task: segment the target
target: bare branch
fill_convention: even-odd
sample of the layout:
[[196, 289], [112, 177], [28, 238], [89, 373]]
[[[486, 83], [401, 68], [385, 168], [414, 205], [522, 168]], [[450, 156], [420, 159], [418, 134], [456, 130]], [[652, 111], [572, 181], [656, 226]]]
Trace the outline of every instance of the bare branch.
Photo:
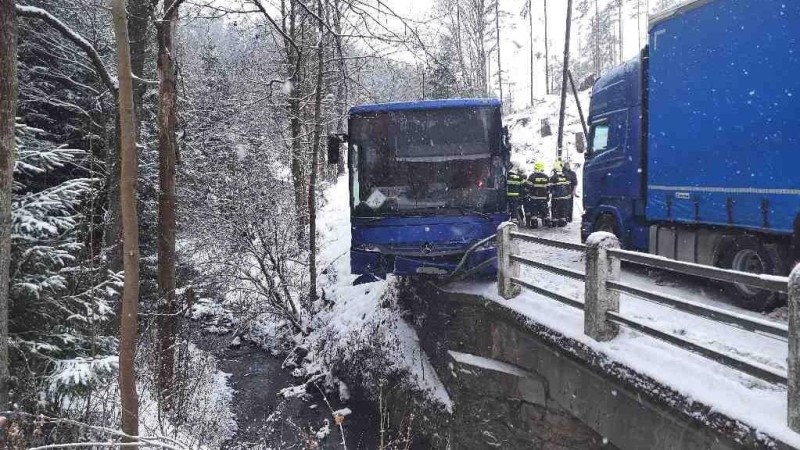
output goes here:
[[84, 38], [46, 10], [31, 6], [15, 5], [16, 12], [19, 16], [41, 20], [54, 28], [80, 48], [85, 51], [93, 63], [103, 82], [116, 98], [118, 88], [116, 79], [110, 75], [105, 65], [94, 47]]

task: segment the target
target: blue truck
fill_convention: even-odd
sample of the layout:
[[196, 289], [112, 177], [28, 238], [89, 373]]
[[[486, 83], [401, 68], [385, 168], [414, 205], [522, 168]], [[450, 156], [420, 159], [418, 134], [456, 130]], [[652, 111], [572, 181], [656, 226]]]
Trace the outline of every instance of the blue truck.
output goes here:
[[506, 130], [501, 121], [501, 102], [495, 99], [446, 99], [353, 106], [349, 111], [348, 134], [331, 136], [328, 142], [328, 161], [338, 161], [340, 142], [348, 142], [347, 164], [349, 171], [351, 238], [351, 273], [363, 275], [356, 282], [364, 282], [390, 274], [452, 276], [457, 272], [465, 274], [494, 273], [496, 252], [491, 238], [499, 224], [508, 219], [506, 200], [506, 176], [510, 152]]
[[[800, 23], [800, 2], [777, 0], [696, 0], [651, 18], [648, 45], [637, 58], [600, 77], [593, 87], [589, 117], [590, 133], [584, 172], [584, 210], [581, 234], [584, 239], [595, 230], [615, 233], [625, 247], [681, 260], [756, 273], [786, 275], [800, 258]], [[756, 310], [768, 309], [781, 300], [776, 294], [744, 286], [728, 286], [739, 305]]]

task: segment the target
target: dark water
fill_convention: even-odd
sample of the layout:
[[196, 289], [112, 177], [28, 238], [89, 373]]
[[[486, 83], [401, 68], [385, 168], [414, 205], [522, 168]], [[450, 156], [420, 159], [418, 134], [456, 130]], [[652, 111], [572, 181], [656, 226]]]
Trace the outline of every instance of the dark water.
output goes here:
[[[363, 400], [339, 401], [335, 394], [323, 394], [313, 385], [307, 386], [307, 395], [302, 398], [285, 398], [279, 394], [282, 389], [300, 384], [302, 380], [291, 375], [290, 369], [282, 368], [283, 358], [247, 343], [235, 348], [228, 346], [232, 339], [230, 335], [216, 335], [198, 331], [195, 335], [195, 345], [217, 356], [219, 370], [231, 374], [230, 382], [235, 391], [232, 406], [239, 428], [235, 435], [223, 448], [230, 449], [341, 449], [343, 437], [339, 427], [335, 424], [331, 412], [346, 407], [354, 411], [345, 419], [343, 427], [346, 449], [373, 449], [377, 447], [379, 422], [376, 404]], [[321, 439], [315, 435], [328, 421], [331, 434]]]

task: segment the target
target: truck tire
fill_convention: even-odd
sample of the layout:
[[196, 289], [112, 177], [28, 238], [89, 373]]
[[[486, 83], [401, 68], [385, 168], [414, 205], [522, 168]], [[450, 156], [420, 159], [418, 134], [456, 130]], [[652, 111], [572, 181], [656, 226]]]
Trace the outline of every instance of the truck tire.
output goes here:
[[607, 232], [615, 235], [619, 239], [621, 240], [619, 229], [616, 221], [614, 217], [609, 214], [602, 214], [596, 221], [594, 225], [594, 232]]
[[[758, 238], [751, 236], [737, 236], [730, 243], [721, 253], [717, 263], [719, 267], [745, 272], [773, 275], [783, 275], [783, 263], [775, 245], [761, 243]], [[782, 297], [777, 293], [735, 283], [726, 284], [726, 289], [735, 304], [746, 309], [760, 312], [772, 310], [781, 303]]]

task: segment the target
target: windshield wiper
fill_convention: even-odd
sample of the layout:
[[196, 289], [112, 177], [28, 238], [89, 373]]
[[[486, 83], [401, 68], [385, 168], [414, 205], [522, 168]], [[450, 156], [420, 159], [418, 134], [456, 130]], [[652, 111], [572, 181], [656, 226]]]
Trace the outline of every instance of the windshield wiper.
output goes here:
[[351, 215], [352, 218], [362, 221], [369, 222], [381, 220], [386, 218], [387, 217], [379, 216], [361, 216]]
[[459, 211], [462, 215], [478, 215], [486, 219], [487, 220], [491, 220], [491, 216], [489, 214], [479, 211], [467, 208], [461, 207], [455, 207], [455, 209]]

